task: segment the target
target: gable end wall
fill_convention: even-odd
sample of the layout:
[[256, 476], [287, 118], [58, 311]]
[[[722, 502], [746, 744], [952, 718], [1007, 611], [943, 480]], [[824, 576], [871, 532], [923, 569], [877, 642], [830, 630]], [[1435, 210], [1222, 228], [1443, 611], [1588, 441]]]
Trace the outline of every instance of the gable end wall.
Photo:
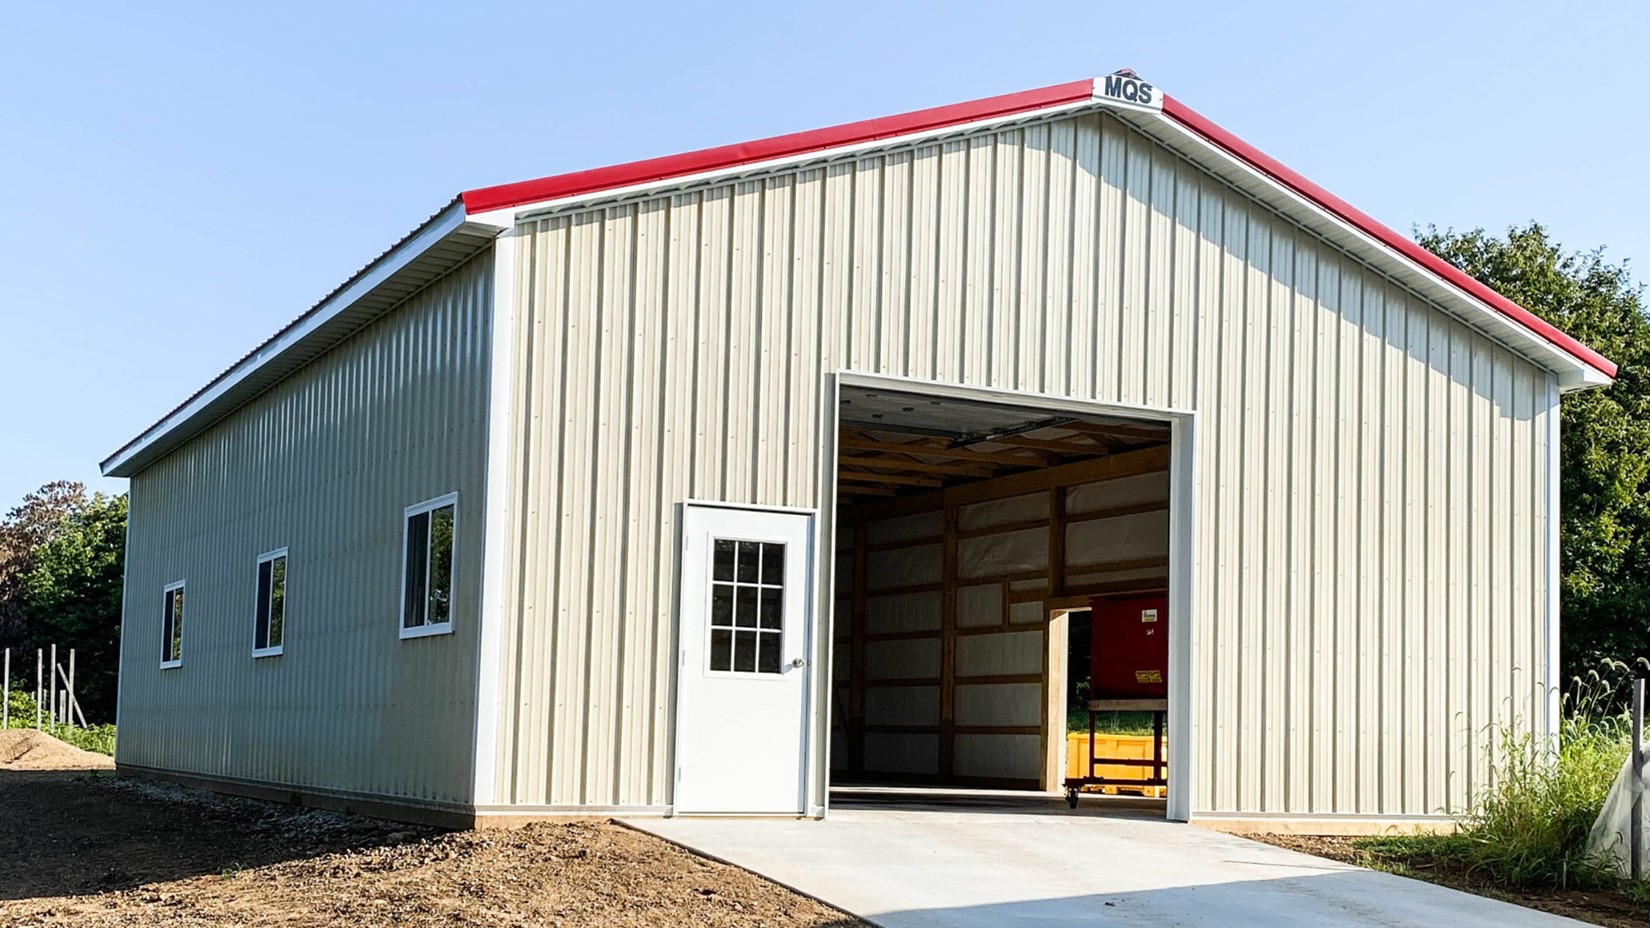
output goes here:
[[1484, 777], [1486, 727], [1516, 720], [1542, 734], [1547, 718], [1550, 540], [1549, 453], [1558, 407], [1554, 377], [1107, 115], [1090, 113], [537, 220], [518, 226], [512, 454], [496, 790], [499, 802], [530, 806], [661, 806], [669, 804], [676, 504], [687, 498], [804, 507], [822, 506], [823, 397], [832, 371], [848, 370], [1196, 411], [1195, 813], [1425, 816], [1461, 809]]

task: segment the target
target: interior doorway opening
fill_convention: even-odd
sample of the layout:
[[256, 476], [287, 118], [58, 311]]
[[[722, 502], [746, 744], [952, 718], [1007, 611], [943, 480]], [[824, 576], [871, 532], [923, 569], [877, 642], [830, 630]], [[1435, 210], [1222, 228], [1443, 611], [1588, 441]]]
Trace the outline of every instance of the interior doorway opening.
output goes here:
[[[1161, 419], [1065, 410], [909, 390], [844, 384], [840, 387], [833, 595], [830, 782], [835, 803], [878, 792], [905, 797], [992, 795], [1046, 801], [1088, 757], [1088, 714], [1080, 685], [1089, 675], [1089, 648], [1073, 649], [1072, 636], [1092, 628], [1089, 613], [1096, 598], [1167, 594], [1169, 588], [1172, 426]], [[1162, 790], [1117, 789], [1113, 794], [1136, 811], [1141, 802], [1162, 815]], [[1104, 712], [1096, 724], [1137, 738], [1138, 717]], [[1083, 736], [1081, 759], [1074, 755], [1073, 731]], [[1110, 647], [1089, 637], [1088, 647]]]

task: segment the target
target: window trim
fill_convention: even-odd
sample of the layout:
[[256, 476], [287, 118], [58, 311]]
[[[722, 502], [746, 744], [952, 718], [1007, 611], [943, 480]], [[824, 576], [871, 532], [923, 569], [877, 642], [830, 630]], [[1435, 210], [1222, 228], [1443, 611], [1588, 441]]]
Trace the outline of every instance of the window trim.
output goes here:
[[257, 600], [259, 580], [263, 565], [279, 558], [287, 558], [287, 573], [290, 573], [290, 560], [286, 545], [259, 555], [255, 563], [253, 579], [254, 602], [252, 611], [253, 629], [251, 655], [253, 659], [280, 656], [284, 651], [284, 605], [283, 609], [283, 625], [282, 644], [261, 648], [257, 648], [258, 632], [258, 604]]
[[[426, 623], [420, 626], [406, 627], [405, 622], [407, 610], [408, 521], [415, 516], [433, 512], [451, 504], [453, 511], [453, 563], [451, 572], [456, 578], [456, 571], [459, 523], [459, 493], [455, 491], [408, 506], [403, 510], [399, 605], [396, 616], [399, 638], [403, 640], [454, 633], [450, 608], [448, 621], [441, 623]], [[429, 576], [429, 552], [425, 552], [425, 576]], [[428, 620], [428, 602], [426, 597], [423, 614]]]
[[[162, 619], [163, 641], [163, 654], [159, 665], [161, 670], [181, 668], [183, 664], [183, 657], [185, 649], [185, 641], [182, 635], [178, 635], [178, 657], [173, 659], [166, 658], [171, 635], [164, 635], [166, 624], [170, 620], [170, 616], [165, 613], [167, 594], [186, 589], [186, 580], [179, 580], [163, 586], [163, 614]], [[185, 594], [183, 615], [186, 619], [188, 598]]]

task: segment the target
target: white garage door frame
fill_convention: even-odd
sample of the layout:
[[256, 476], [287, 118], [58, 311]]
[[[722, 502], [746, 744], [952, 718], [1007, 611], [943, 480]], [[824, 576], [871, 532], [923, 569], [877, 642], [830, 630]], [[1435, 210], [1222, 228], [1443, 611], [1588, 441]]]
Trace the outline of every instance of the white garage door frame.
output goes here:
[[[1192, 713], [1197, 685], [1194, 675], [1193, 619], [1196, 614], [1195, 560], [1196, 508], [1196, 417], [1193, 411], [1169, 407], [1111, 403], [1066, 396], [966, 385], [845, 370], [833, 372], [822, 398], [821, 422], [826, 424], [819, 462], [821, 505], [818, 577], [828, 578], [826, 558], [834, 557], [837, 501], [837, 438], [840, 422], [840, 395], [843, 387], [880, 389], [1024, 407], [1029, 410], [1123, 417], [1166, 424], [1171, 427], [1170, 465], [1169, 612], [1170, 635], [1168, 721], [1169, 782], [1166, 818], [1176, 821], [1189, 821], [1198, 761], [1194, 751], [1196, 723]], [[810, 766], [814, 783], [829, 783], [831, 655], [834, 618], [829, 584], [817, 583], [813, 651], [822, 664], [813, 680], [814, 733], [809, 742], [814, 758]], [[820, 814], [828, 812], [828, 791], [822, 791]]]

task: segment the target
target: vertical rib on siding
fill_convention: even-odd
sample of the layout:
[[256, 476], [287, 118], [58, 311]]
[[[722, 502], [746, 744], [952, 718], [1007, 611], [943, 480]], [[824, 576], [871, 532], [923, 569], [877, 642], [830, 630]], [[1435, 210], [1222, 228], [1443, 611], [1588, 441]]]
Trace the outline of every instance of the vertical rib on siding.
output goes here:
[[[483, 527], [492, 261], [483, 255], [458, 268], [131, 480], [131, 530], [123, 627], [121, 763], [222, 778], [456, 803], [471, 799], [477, 629]], [[452, 635], [399, 640], [403, 508], [453, 491], [459, 492]], [[289, 548], [283, 655], [252, 659], [256, 556], [281, 546]], [[183, 667], [160, 671], [161, 589], [177, 579], [187, 582]]]
[[1540, 727], [1546, 675], [1545, 418], [1556, 403], [1550, 379], [1484, 337], [1112, 119], [1092, 113], [539, 220], [523, 227], [534, 269], [523, 295], [518, 403], [524, 452], [514, 479], [512, 636], [524, 646], [506, 681], [500, 792], [517, 804], [668, 804], [676, 504], [688, 497], [807, 507], [819, 505], [820, 391], [840, 368], [1115, 401], [1193, 407], [1199, 416], [1195, 645], [1198, 811], [1418, 815], [1462, 808], [1485, 773], [1484, 726], [1512, 720]]

